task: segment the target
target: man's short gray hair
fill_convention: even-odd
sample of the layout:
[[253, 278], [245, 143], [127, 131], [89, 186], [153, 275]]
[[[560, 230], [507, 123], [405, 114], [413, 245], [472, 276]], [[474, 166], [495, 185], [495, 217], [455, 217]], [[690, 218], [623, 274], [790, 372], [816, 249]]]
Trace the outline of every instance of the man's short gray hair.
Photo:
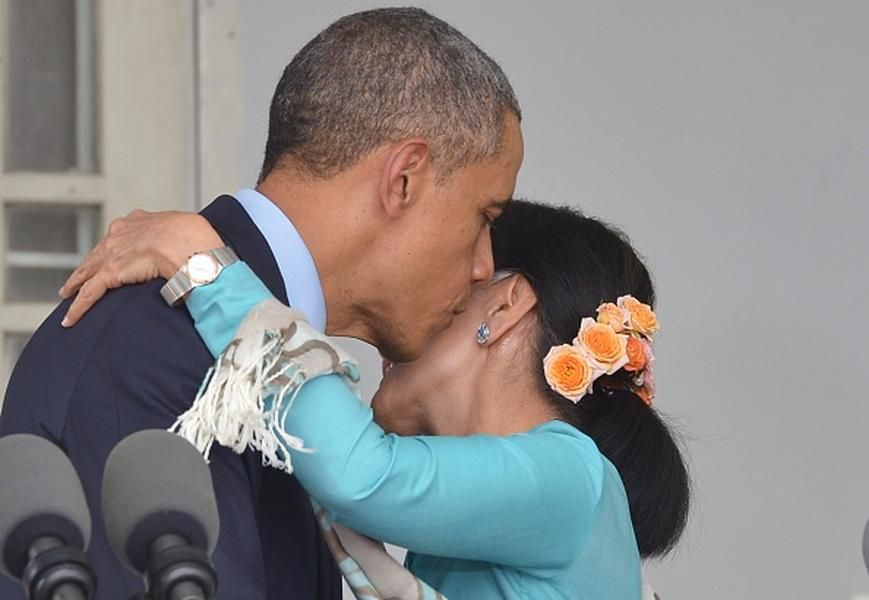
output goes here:
[[418, 8], [388, 8], [362, 12], [343, 17], [315, 37], [290, 62], [276, 88], [270, 110], [269, 131], [260, 181], [285, 160], [311, 177], [327, 178], [347, 169], [383, 143], [419, 136], [430, 141], [433, 162], [440, 177], [446, 177], [457, 168], [483, 161], [499, 152], [506, 113], [511, 112], [521, 118], [520, 108], [510, 83], [497, 63], [454, 27]]

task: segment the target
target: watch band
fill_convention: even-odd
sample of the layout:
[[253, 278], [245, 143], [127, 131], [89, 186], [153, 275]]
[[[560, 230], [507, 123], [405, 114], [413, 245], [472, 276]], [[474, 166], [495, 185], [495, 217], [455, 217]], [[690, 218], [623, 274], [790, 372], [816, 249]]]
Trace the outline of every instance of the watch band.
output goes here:
[[[239, 260], [237, 255], [229, 246], [211, 250], [193, 254], [183, 266], [162, 286], [160, 294], [169, 306], [175, 306], [182, 302], [185, 296], [195, 288], [213, 282], [222, 270]], [[214, 276], [209, 281], [194, 283], [189, 276], [187, 265], [192, 257], [203, 254], [214, 260], [216, 267]]]

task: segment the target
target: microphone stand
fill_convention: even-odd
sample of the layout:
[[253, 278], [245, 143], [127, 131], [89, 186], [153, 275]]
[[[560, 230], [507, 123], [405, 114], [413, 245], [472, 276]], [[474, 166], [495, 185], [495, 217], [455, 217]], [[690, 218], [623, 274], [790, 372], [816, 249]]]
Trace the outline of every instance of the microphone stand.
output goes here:
[[96, 589], [96, 579], [82, 550], [65, 544], [58, 538], [51, 536], [45, 536], [34, 541], [28, 552], [29, 559], [22, 576], [22, 582], [30, 600], [89, 600]]
[[217, 585], [217, 575], [205, 551], [189, 544], [183, 536], [172, 534], [163, 534], [152, 543], [150, 550], [150, 559], [146, 575], [147, 600], [210, 600], [215, 596]]

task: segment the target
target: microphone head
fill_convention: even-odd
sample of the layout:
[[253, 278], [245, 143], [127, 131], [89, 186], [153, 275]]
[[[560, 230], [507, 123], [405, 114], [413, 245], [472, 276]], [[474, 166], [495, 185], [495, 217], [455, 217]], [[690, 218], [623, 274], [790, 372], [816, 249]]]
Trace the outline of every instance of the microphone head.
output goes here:
[[91, 518], [81, 482], [71, 462], [61, 449], [43, 437], [27, 434], [15, 434], [0, 438], [0, 541], [0, 572], [19, 581], [28, 562], [28, 552], [32, 543], [40, 537], [52, 536], [59, 538], [68, 545], [84, 550], [89, 543], [91, 532]]
[[145, 430], [133, 434], [121, 441], [110, 453], [105, 467], [102, 490], [102, 508], [109, 542], [117, 556], [133, 571], [142, 574], [147, 568], [152, 543], [161, 535], [170, 534], [182, 535], [190, 544], [212, 554], [219, 532], [219, 516], [209, 467], [195, 447], [178, 435], [161, 430]]

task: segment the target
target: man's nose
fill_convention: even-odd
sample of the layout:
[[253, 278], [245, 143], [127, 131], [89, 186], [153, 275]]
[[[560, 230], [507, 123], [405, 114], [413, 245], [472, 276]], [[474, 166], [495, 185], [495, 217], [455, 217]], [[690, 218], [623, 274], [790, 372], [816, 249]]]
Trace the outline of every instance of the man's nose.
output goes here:
[[476, 246], [472, 276], [472, 281], [488, 281], [494, 276], [494, 259], [492, 249], [491, 236], [490, 229], [487, 227], [485, 231], [480, 237]]

